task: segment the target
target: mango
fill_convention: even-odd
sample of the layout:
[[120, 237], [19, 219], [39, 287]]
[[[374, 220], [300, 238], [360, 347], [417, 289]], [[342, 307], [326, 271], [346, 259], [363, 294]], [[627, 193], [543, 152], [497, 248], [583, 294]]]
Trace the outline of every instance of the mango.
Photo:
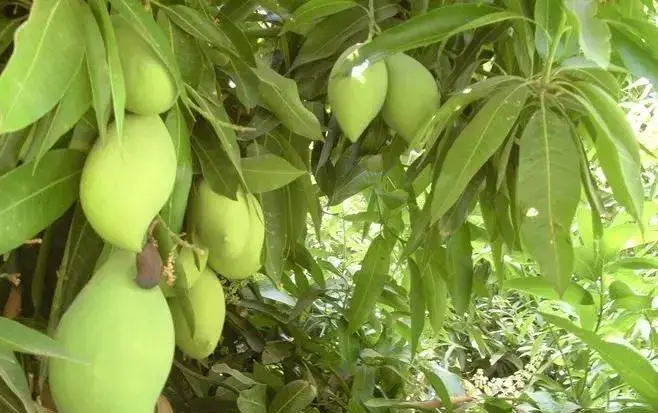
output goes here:
[[172, 140], [165, 125], [157, 115], [151, 116], [125, 115], [123, 138], [120, 143], [116, 130], [116, 124], [110, 124], [105, 141], [97, 140], [89, 153], [83, 168], [80, 186], [80, 197], [81, 205], [86, 217], [94, 230], [108, 242], [120, 248], [139, 253], [145, 243], [146, 233], [151, 222], [165, 203], [173, 189], [176, 176], [176, 155]]
[[175, 345], [174, 324], [165, 299], [159, 288], [144, 289], [135, 284], [136, 268], [136, 254], [125, 250], [118, 250], [111, 253], [65, 312], [56, 330], [55, 337], [69, 353], [83, 360], [83, 363], [56, 359], [49, 359], [50, 388], [58, 411], [62, 413], [152, 413], [168, 376], [173, 360]]
[[184, 274], [175, 273], [176, 278], [173, 286], [169, 286], [166, 281], [161, 281], [161, 287], [165, 297], [176, 297], [176, 292], [174, 287], [185, 290], [192, 288], [200, 276], [202, 272], [206, 267], [208, 254], [200, 255], [198, 265], [195, 259], [195, 254], [191, 248], [183, 248], [178, 252], [177, 259]]
[[388, 78], [386, 64], [382, 61], [371, 64], [367, 61], [352, 68], [351, 73], [347, 75], [338, 69], [347, 61], [353, 61], [358, 57], [359, 43], [345, 50], [336, 61], [330, 73], [328, 84], [328, 101], [342, 131], [352, 142], [356, 142], [373, 119], [378, 115], [384, 104], [387, 92]]
[[410, 144], [419, 130], [438, 108], [440, 103], [440, 94], [435, 80], [430, 71], [415, 59], [403, 53], [398, 53], [385, 58], [388, 76], [388, 86], [386, 99], [381, 112], [386, 124]]
[[126, 97], [125, 105], [126, 109], [136, 114], [145, 115], [153, 115], [161, 113], [171, 108], [176, 101], [178, 92], [173, 78], [165, 65], [150, 45], [138, 32], [133, 29], [127, 20], [120, 15], [112, 15], [112, 22], [116, 38], [117, 46], [125, 83]]
[[216, 275], [211, 270], [205, 269], [192, 288], [188, 291], [187, 295], [194, 320], [194, 334], [192, 335], [179, 298], [169, 298], [169, 306], [173, 319], [176, 339], [176, 343], [183, 352], [188, 356], [195, 359], [204, 359], [214, 352], [220, 339], [225, 317], [225, 299], [223, 289]]
[[240, 188], [237, 192], [237, 201], [214, 192], [204, 179], [193, 194], [190, 204], [189, 224], [191, 228], [193, 242], [208, 249], [208, 265], [217, 272], [229, 279], [244, 279], [254, 274], [261, 266], [260, 258], [263, 245], [265, 232], [263, 215], [261, 207], [256, 198], [251, 193], [246, 193]]

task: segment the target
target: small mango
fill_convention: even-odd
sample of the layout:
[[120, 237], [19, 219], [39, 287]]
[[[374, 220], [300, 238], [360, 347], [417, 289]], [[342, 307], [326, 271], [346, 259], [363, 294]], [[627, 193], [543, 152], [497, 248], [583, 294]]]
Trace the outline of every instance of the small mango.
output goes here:
[[328, 84], [328, 101], [342, 131], [352, 142], [356, 142], [373, 119], [378, 115], [386, 99], [388, 80], [386, 64], [382, 61], [371, 64], [367, 61], [352, 68], [350, 75], [338, 72], [345, 61], [352, 61], [357, 58], [360, 44], [356, 44], [345, 50], [336, 61], [330, 73]]
[[437, 109], [440, 103], [440, 94], [435, 80], [430, 71], [415, 59], [403, 53], [397, 53], [385, 59], [388, 75], [388, 86], [386, 99], [382, 109], [382, 116], [387, 125], [408, 142], [412, 142], [417, 132]]
[[113, 15], [112, 20], [119, 56], [124, 78], [126, 94], [125, 106], [127, 110], [139, 115], [153, 115], [161, 113], [171, 108], [177, 99], [177, 90], [176, 85], [168, 69], [150, 45], [138, 32], [134, 30], [126, 19], [120, 15]]
[[263, 245], [265, 232], [263, 215], [261, 207], [255, 197], [239, 188], [237, 192], [237, 201], [214, 192], [205, 180], [202, 180], [192, 197], [190, 208], [190, 217], [189, 221], [194, 242], [208, 248], [208, 265], [217, 272], [229, 279], [244, 279], [254, 274], [261, 266], [260, 258]]
[[145, 242], [146, 233], [151, 222], [165, 203], [173, 189], [176, 176], [176, 155], [172, 140], [164, 123], [157, 115], [151, 116], [127, 115], [124, 120], [123, 140], [119, 141], [115, 123], [109, 126], [105, 141], [98, 139], [89, 153], [83, 168], [80, 187], [80, 201], [85, 215], [92, 227], [100, 236], [113, 245], [134, 252], [140, 252]]
[[85, 361], [84, 363], [52, 358], [49, 362], [50, 388], [58, 411], [62, 413], [152, 413], [168, 376], [173, 360], [175, 345], [174, 324], [165, 299], [159, 288], [145, 289], [139, 287], [135, 282], [136, 271], [136, 253], [123, 250], [112, 251], [63, 315], [54, 337], [71, 354]]
[[206, 268], [186, 296], [189, 301], [190, 307], [194, 317], [194, 334], [192, 335], [179, 298], [169, 298], [169, 306], [173, 319], [176, 339], [176, 343], [183, 352], [188, 356], [195, 359], [204, 359], [214, 352], [220, 339], [225, 317], [225, 300], [223, 288], [216, 275], [210, 270]]

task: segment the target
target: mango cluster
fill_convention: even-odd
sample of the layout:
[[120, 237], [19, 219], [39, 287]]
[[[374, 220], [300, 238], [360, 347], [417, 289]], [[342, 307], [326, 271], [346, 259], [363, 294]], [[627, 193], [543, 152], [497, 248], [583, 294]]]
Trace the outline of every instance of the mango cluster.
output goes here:
[[342, 131], [352, 142], [356, 142], [368, 126], [380, 112], [385, 123], [408, 143], [412, 143], [421, 128], [439, 106], [440, 94], [435, 80], [430, 71], [418, 61], [405, 53], [396, 53], [372, 64], [367, 60], [360, 64], [353, 66], [349, 74], [341, 73], [340, 68], [344, 67], [345, 63], [354, 62], [358, 59], [360, 44], [356, 44], [345, 50], [339, 57], [332, 68], [328, 83], [328, 101]]

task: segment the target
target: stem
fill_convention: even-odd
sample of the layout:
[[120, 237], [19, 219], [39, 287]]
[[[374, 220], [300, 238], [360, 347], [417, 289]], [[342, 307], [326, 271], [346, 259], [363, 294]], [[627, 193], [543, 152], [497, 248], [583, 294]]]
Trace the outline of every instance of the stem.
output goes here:
[[558, 34], [551, 46], [546, 62], [544, 69], [544, 75], [542, 80], [544, 84], [549, 83], [552, 74], [551, 72], [557, 50], [560, 44], [560, 40], [565, 30], [566, 17], [562, 15], [559, 26], [558, 30]]

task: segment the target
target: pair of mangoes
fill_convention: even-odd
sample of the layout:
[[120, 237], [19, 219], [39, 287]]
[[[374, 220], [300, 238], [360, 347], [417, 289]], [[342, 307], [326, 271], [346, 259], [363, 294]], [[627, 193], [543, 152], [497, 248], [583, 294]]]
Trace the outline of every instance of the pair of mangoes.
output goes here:
[[334, 64], [328, 82], [328, 101], [342, 131], [352, 142], [356, 142], [367, 127], [380, 112], [386, 124], [410, 144], [420, 129], [440, 105], [440, 94], [435, 80], [430, 72], [420, 62], [404, 53], [394, 54], [372, 64], [367, 60], [353, 67], [349, 75], [339, 72], [345, 62], [354, 61], [358, 58], [360, 43], [344, 51]]
[[112, 22], [125, 83], [125, 107], [130, 113], [125, 113], [121, 137], [118, 132], [116, 123], [109, 124], [106, 136], [97, 140], [89, 153], [82, 174], [80, 193], [81, 204], [86, 217], [93, 228], [104, 240], [120, 248], [135, 252], [141, 251], [146, 239], [146, 233], [151, 222], [168, 199], [174, 187], [177, 164], [176, 153], [171, 136], [159, 114], [171, 108], [177, 97], [176, 86], [168, 70], [150, 45], [121, 15], [112, 15]]

